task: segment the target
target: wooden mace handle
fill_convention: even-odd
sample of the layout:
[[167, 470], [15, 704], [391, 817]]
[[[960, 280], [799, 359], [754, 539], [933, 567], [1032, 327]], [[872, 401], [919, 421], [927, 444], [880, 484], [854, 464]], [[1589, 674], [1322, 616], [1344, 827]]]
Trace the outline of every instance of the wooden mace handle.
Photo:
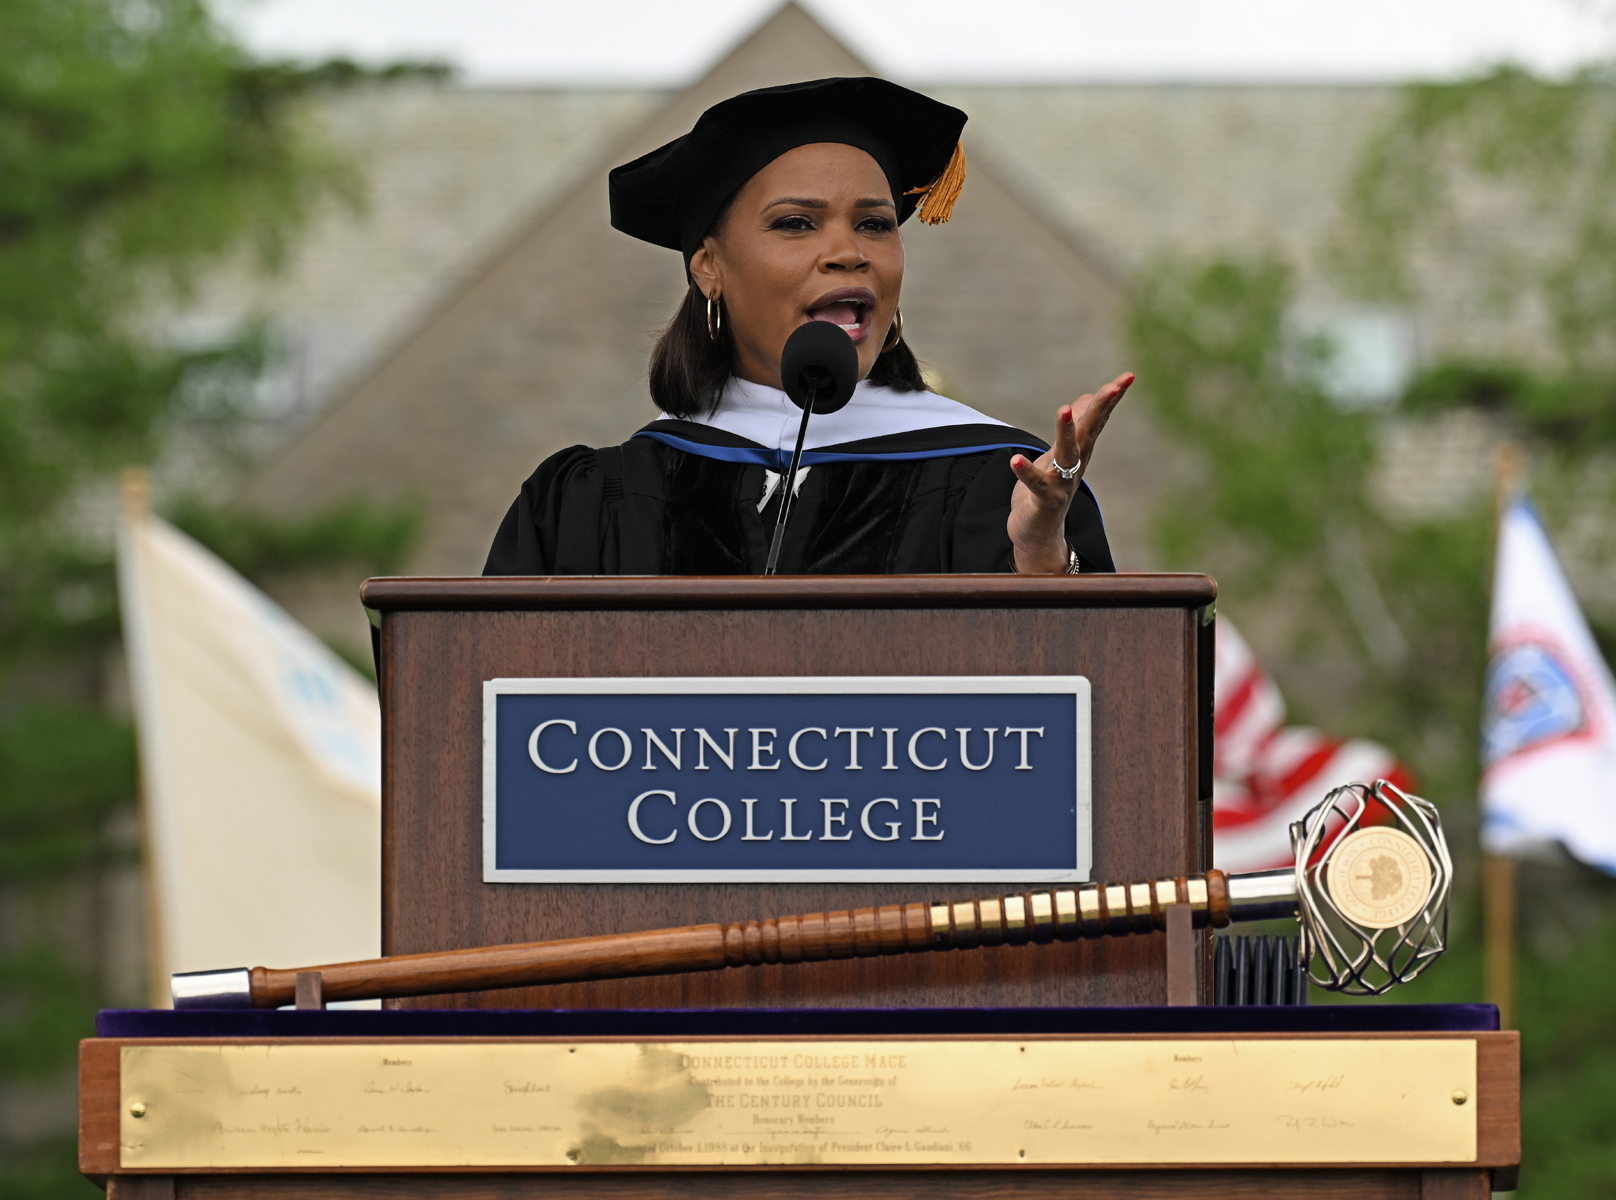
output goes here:
[[735, 967], [1071, 940], [1164, 930], [1168, 905], [1187, 905], [1195, 927], [1227, 925], [1230, 916], [1225, 875], [1215, 870], [1202, 877], [1181, 877], [1124, 885], [1095, 885], [948, 903], [914, 903], [719, 925], [715, 924], [625, 934], [418, 954], [292, 970], [252, 969], [249, 980], [254, 1007], [276, 1007], [295, 1002], [298, 976], [317, 976], [321, 1001], [391, 998], [714, 970]]

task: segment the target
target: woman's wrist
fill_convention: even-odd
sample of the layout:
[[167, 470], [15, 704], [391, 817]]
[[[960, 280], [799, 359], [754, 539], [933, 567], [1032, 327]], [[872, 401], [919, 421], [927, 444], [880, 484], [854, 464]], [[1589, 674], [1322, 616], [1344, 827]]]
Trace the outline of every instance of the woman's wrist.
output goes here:
[[1053, 547], [1037, 552], [1029, 552], [1013, 545], [1012, 560], [1012, 569], [1015, 573], [1027, 575], [1043, 574], [1047, 575], [1076, 574], [1076, 554], [1064, 538]]

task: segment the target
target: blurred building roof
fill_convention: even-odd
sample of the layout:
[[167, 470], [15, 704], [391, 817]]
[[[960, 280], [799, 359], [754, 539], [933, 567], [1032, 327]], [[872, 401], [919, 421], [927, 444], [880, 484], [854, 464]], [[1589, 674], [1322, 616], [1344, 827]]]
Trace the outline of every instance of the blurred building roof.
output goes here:
[[[298, 424], [421, 322], [429, 311], [571, 188], [598, 179], [605, 149], [615, 147], [671, 97], [660, 91], [488, 90], [416, 83], [373, 86], [327, 98], [312, 113], [323, 137], [361, 172], [364, 195], [357, 209], [333, 201], [300, 242], [289, 268], [272, 279], [244, 267], [213, 277], [191, 319], [208, 330], [267, 315], [280, 335], [286, 360], [265, 401]], [[988, 162], [1023, 202], [1120, 278], [1166, 254], [1207, 255], [1234, 249], [1273, 248], [1299, 268], [1304, 287], [1326, 292], [1318, 257], [1347, 174], [1369, 130], [1385, 113], [1391, 90], [1377, 86], [1161, 86], [928, 88], [971, 114], [968, 139], [973, 162]]]
[[270, 321], [284, 357], [263, 400], [268, 411], [297, 426], [414, 329], [488, 258], [576, 184], [598, 162], [604, 145], [614, 144], [664, 100], [662, 93], [611, 91], [483, 91], [416, 82], [370, 85], [326, 97], [309, 114], [321, 141], [352, 166], [361, 186], [354, 202], [332, 199], [299, 240], [285, 269], [267, 276], [245, 261], [210, 278], [186, 320], [204, 335], [260, 317]]
[[[379, 499], [411, 494], [425, 502], [429, 529], [411, 569], [425, 573], [476, 572], [502, 512], [537, 462], [570, 443], [615, 444], [653, 415], [644, 388], [645, 365], [655, 332], [674, 311], [685, 285], [676, 256], [611, 231], [604, 202], [606, 169], [684, 132], [704, 107], [752, 86], [868, 69], [799, 7], [789, 4], [686, 91], [499, 91], [416, 84], [369, 88], [323, 100], [314, 113], [332, 144], [362, 166], [368, 200], [357, 212], [335, 205], [311, 228], [280, 277], [266, 280], [244, 268], [219, 275], [205, 291], [196, 320], [224, 325], [258, 313], [280, 333], [286, 356], [265, 390], [278, 444], [247, 484], [246, 499], [274, 511], [303, 512], [357, 493]], [[906, 333], [944, 392], [1035, 431], [1046, 428], [1055, 405], [1127, 368], [1119, 325], [1126, 278], [1160, 256], [1279, 250], [1297, 267], [1304, 300], [1333, 303], [1320, 255], [1349, 171], [1394, 94], [1382, 86], [1117, 86], [928, 88], [969, 112], [970, 181], [952, 224], [907, 227]], [[1119, 409], [1091, 472], [1121, 565], [1150, 565], [1149, 516], [1162, 481], [1181, 466], [1135, 403]]]
[[[406, 231], [452, 228], [454, 199], [500, 184], [431, 183], [432, 172], [511, 171], [470, 165], [449, 125], [490, 120], [506, 132], [488, 137], [504, 156], [547, 154], [556, 137], [524, 122], [522, 97], [441, 90], [448, 117], [433, 136], [457, 151], [435, 168], [408, 135], [373, 154], [373, 232], [363, 232], [364, 218], [333, 212], [280, 282], [273, 315], [295, 340], [299, 320], [318, 325], [348, 302], [331, 299], [363, 277], [368, 323], [335, 332], [340, 352], [323, 352], [324, 368], [307, 376], [336, 381], [324, 395], [311, 384], [294, 430], [248, 482], [247, 500], [278, 512], [308, 510], [356, 492], [380, 499], [410, 493], [424, 500], [429, 526], [413, 570], [452, 573], [478, 570], [495, 526], [525, 476], [548, 454], [571, 443], [615, 444], [653, 415], [643, 383], [652, 338], [676, 308], [685, 285], [677, 256], [612, 231], [605, 205], [604, 171], [687, 130], [701, 110], [738, 91], [806, 76], [868, 73], [864, 65], [797, 6], [787, 5], [690, 89], [671, 95], [596, 95], [578, 103], [595, 124], [589, 147], [578, 141], [576, 164], [544, 179], [526, 176], [529, 200], [482, 208], [474, 228], [435, 244], [435, 278], [426, 271]], [[1034, 430], [1048, 426], [1059, 401], [1120, 371], [1117, 282], [1096, 256], [1003, 185], [988, 158], [972, 168], [968, 201], [943, 228], [910, 227], [905, 332], [951, 394]], [[1159, 456], [1141, 415], [1124, 415], [1108, 437], [1107, 463], [1118, 475], [1115, 494], [1152, 477], [1127, 451]], [[377, 125], [407, 132], [410, 119], [337, 115], [343, 107], [386, 106], [385, 92], [334, 102], [327, 124], [335, 133]], [[1143, 546], [1143, 503], [1115, 503], [1121, 545]], [[342, 253], [355, 266], [345, 271], [319, 263], [321, 248], [348, 236], [364, 239], [363, 248]], [[236, 310], [246, 312], [256, 292], [249, 276], [240, 275]], [[431, 105], [432, 91], [400, 92], [400, 104]], [[303, 341], [311, 362], [321, 342], [312, 335]]]
[[1381, 86], [1231, 85], [934, 88], [931, 93], [969, 112], [969, 128], [1020, 194], [1123, 273], [1142, 268], [1164, 253], [1202, 255], [1270, 248], [1288, 257], [1307, 281], [1319, 273], [1318, 250], [1339, 211], [1337, 201], [1371, 130], [1388, 112], [1395, 90]]

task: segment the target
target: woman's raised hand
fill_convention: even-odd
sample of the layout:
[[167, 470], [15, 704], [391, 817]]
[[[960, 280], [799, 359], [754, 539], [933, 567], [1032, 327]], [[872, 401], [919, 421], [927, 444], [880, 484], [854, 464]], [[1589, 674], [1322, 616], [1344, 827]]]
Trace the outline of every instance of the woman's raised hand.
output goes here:
[[[1098, 391], [1058, 410], [1053, 448], [1033, 462], [1022, 455], [1013, 455], [1010, 465], [1018, 481], [1013, 491], [1007, 527], [1013, 546], [1016, 571], [1023, 574], [1057, 574], [1065, 572], [1069, 559], [1064, 527], [1067, 511], [1090, 461], [1095, 444], [1110, 415], [1136, 377], [1126, 372]], [[1055, 468], [1067, 468], [1071, 478]]]

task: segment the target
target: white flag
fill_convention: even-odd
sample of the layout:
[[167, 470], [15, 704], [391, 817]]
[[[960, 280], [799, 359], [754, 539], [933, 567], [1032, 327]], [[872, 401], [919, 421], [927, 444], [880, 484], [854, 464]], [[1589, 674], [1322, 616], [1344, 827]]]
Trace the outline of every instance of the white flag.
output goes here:
[[375, 688], [287, 614], [204, 548], [136, 504], [126, 507], [119, 538], [119, 583], [140, 753], [147, 841], [155, 910], [154, 973], [257, 966], [289, 967], [375, 957], [380, 944], [380, 716]]
[[1526, 855], [1556, 842], [1584, 861], [1616, 874], [1616, 687], [1530, 502], [1518, 497], [1505, 508], [1498, 535], [1483, 716], [1482, 841], [1487, 852]]

